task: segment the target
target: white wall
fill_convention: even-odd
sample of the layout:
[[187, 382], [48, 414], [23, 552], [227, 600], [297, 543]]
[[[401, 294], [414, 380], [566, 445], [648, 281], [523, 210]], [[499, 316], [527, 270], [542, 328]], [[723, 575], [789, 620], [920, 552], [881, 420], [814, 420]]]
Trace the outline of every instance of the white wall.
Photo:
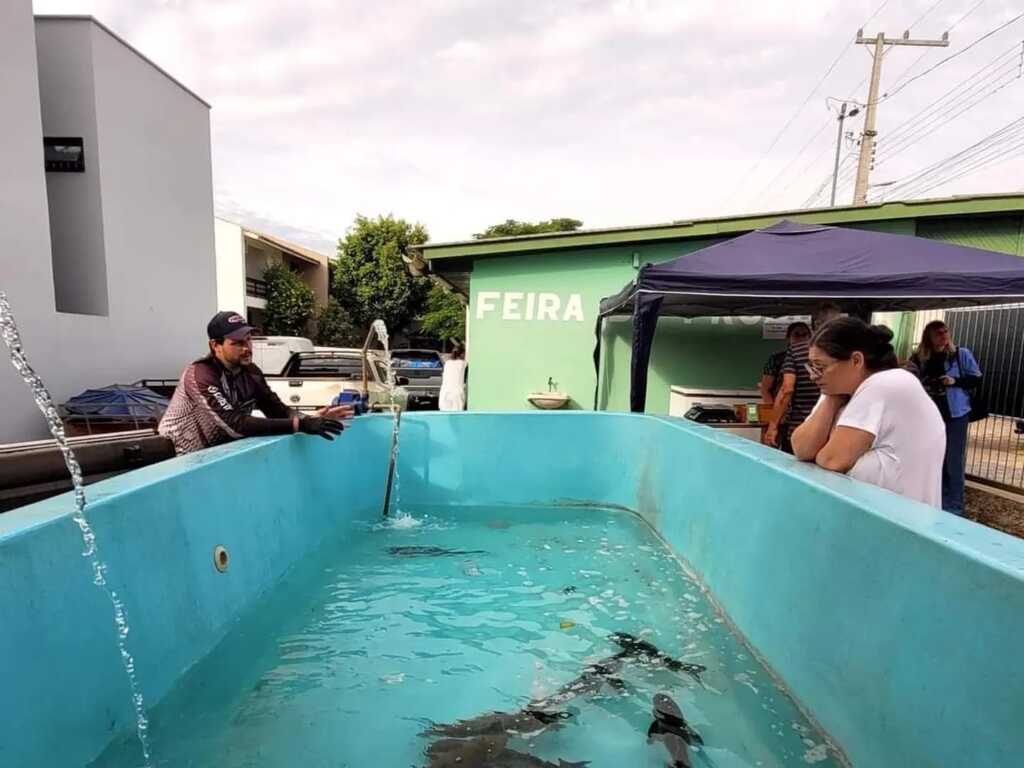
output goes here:
[[[42, 375], [51, 376], [57, 371], [49, 348], [56, 329], [49, 237], [34, 29], [30, 0], [4, 0], [0, 5], [0, 97], [3, 115], [2, 141], [0, 145], [0, 291], [6, 292], [21, 326], [21, 334], [26, 349]], [[38, 434], [44, 425], [25, 386], [8, 361], [5, 347], [0, 348], [0, 440], [9, 440], [18, 435]]]
[[57, 311], [81, 314], [106, 315], [109, 309], [100, 176], [101, 158], [98, 139], [91, 31], [94, 25], [88, 20], [67, 20], [36, 25], [41, 110], [44, 136], [61, 137], [82, 137], [84, 146], [85, 173], [53, 172], [45, 174], [49, 208], [50, 236]]
[[[32, 19], [30, 0], [5, 0], [0, 5], [0, 97], [4, 106], [4, 142], [0, 143], [0, 290], [6, 290], [23, 332], [26, 351], [59, 403], [85, 388], [146, 378], [177, 378], [185, 365], [205, 351], [205, 325], [217, 308], [208, 107], [95, 23], [62, 19]], [[69, 134], [86, 136], [86, 168], [97, 168], [107, 299], [107, 315], [56, 312], [41, 136], [82, 126]], [[22, 383], [6, 364], [0, 373], [0, 443], [45, 436], [45, 426]], [[90, 52], [97, 146], [88, 145], [89, 108], [81, 106], [81, 72], [67, 66], [68, 49]], [[40, 88], [46, 94], [47, 118], [62, 122], [40, 126]], [[43, 78], [36, 83], [36, 58]]]
[[217, 287], [217, 310], [222, 311], [234, 311], [244, 315], [246, 306], [245, 282], [246, 278], [245, 244], [242, 227], [226, 220], [216, 218], [215, 224], [216, 277]]

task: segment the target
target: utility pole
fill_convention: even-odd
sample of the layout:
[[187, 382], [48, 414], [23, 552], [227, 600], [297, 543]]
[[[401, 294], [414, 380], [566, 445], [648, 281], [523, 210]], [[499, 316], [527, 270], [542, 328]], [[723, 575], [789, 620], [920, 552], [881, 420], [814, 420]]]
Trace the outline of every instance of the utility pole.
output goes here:
[[854, 205], [866, 205], [868, 178], [872, 163], [877, 132], [875, 128], [877, 103], [878, 103], [882, 61], [886, 51], [886, 46], [912, 46], [945, 47], [949, 46], [948, 31], [938, 40], [910, 39], [909, 30], [904, 32], [902, 38], [888, 38], [881, 32], [873, 38], [864, 38], [862, 29], [857, 32], [856, 44], [874, 45], [872, 68], [864, 125], [854, 192]]
[[859, 108], [855, 106], [848, 114], [847, 111], [847, 103], [843, 101], [838, 118], [838, 128], [831, 193], [830, 204], [830, 208], [835, 206], [838, 172], [843, 135], [844, 122], [847, 117], [853, 117], [859, 114]]

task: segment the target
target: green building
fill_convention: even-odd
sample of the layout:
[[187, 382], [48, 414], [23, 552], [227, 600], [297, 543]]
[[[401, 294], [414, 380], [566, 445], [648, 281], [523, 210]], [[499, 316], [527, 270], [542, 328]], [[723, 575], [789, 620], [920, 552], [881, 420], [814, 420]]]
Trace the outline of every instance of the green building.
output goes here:
[[[620, 290], [644, 263], [662, 262], [785, 219], [906, 234], [1024, 256], [1024, 194], [964, 197], [673, 222], [666, 224], [457, 242], [425, 244], [413, 259], [416, 265], [439, 277], [468, 299], [467, 341], [469, 366], [468, 407], [473, 410], [519, 410], [533, 408], [526, 400], [528, 393], [547, 390], [549, 379], [570, 396], [569, 408], [591, 409], [596, 380], [593, 363], [595, 320], [600, 300]], [[754, 389], [767, 355], [781, 347], [776, 324], [757, 318], [660, 319], [651, 359], [647, 412], [667, 414], [670, 385], [723, 389]], [[606, 323], [599, 403], [600, 408], [628, 411], [631, 324], [627, 319]]]

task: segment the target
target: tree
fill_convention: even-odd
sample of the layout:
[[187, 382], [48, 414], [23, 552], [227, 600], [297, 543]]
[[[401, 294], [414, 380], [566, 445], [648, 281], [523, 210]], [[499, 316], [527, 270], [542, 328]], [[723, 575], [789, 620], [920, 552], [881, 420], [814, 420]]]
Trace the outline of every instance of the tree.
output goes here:
[[316, 322], [317, 326], [316, 341], [317, 345], [347, 347], [361, 345], [365, 336], [360, 329], [355, 326], [348, 314], [332, 295], [326, 305], [322, 306], [317, 314]]
[[316, 304], [314, 292], [298, 276], [282, 263], [276, 263], [267, 267], [262, 275], [267, 287], [267, 301], [265, 312], [264, 330], [268, 335], [303, 336], [307, 323], [312, 318]]
[[425, 243], [429, 236], [421, 224], [413, 224], [389, 215], [370, 219], [360, 215], [338, 245], [339, 258], [334, 273], [332, 292], [341, 307], [359, 328], [366, 329], [377, 318], [382, 319], [393, 334], [404, 329], [410, 320], [422, 312], [429, 288], [428, 280], [412, 277], [401, 257], [410, 246]]
[[577, 231], [582, 225], [582, 221], [570, 218], [554, 218], [549, 220], [533, 223], [508, 219], [502, 223], [488, 227], [484, 232], [473, 234], [474, 239], [483, 239], [501, 237], [560, 232]]
[[455, 295], [435, 283], [430, 289], [427, 299], [427, 306], [426, 311], [422, 318], [421, 329], [425, 335], [447, 342], [461, 341], [465, 339], [465, 308]]

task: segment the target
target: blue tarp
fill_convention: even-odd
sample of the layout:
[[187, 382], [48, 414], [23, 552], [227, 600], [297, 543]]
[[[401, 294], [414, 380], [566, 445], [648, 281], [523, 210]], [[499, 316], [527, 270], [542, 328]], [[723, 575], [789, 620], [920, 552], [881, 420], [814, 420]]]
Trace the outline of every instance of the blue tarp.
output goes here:
[[159, 418], [167, 408], [169, 400], [145, 387], [134, 385], [123, 385], [116, 384], [96, 389], [89, 389], [69, 399], [63, 406], [68, 415], [82, 415], [145, 420]]
[[661, 264], [643, 266], [636, 279], [616, 295], [601, 300], [594, 363], [599, 366], [602, 322], [608, 316], [633, 315], [633, 346], [630, 401], [632, 412], [644, 411], [650, 351], [658, 316], [776, 316], [809, 313], [823, 301], [836, 301], [845, 312], [867, 317], [874, 311], [901, 311], [1015, 302], [1024, 299], [1024, 261], [1019, 257], [914, 237], [841, 227], [803, 224], [785, 220], [770, 227], [743, 235]]

